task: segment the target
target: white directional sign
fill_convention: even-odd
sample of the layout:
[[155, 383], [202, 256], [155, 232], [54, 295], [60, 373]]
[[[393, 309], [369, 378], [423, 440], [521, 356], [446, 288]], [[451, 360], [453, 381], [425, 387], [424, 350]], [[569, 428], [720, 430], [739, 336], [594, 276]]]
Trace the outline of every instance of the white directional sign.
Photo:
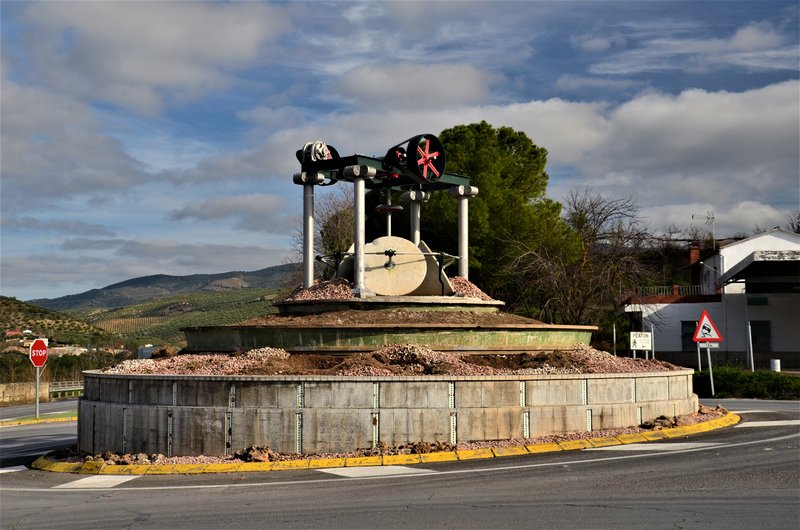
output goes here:
[[693, 342], [700, 342], [711, 343], [722, 342], [722, 337], [707, 311], [703, 310], [693, 337]]
[[652, 334], [649, 332], [633, 332], [633, 330], [630, 334], [630, 350], [652, 350]]

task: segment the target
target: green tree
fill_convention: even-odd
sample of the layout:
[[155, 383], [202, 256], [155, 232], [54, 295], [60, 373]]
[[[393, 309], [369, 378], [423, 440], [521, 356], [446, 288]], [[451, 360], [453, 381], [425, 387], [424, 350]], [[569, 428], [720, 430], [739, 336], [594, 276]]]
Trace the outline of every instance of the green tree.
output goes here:
[[565, 200], [564, 220], [578, 241], [578, 253], [551, 247], [531, 247], [523, 240], [515, 238], [508, 243], [517, 252], [508, 270], [516, 273], [521, 286], [534, 300], [541, 312], [540, 318], [552, 322], [571, 324], [598, 324], [611, 321], [619, 311], [622, 295], [652, 279], [658, 273], [641, 260], [642, 253], [652, 240], [632, 198], [620, 199], [607, 198], [588, 189], [573, 190]]
[[[545, 169], [547, 150], [537, 146], [525, 134], [506, 127], [495, 128], [484, 122], [457, 126], [442, 132], [439, 137], [444, 146], [447, 159], [447, 172], [469, 176], [471, 185], [479, 187], [479, 195], [469, 200], [470, 280], [496, 298], [521, 302], [514, 277], [503, 273], [513, 256], [507, 241], [513, 239], [532, 249], [576, 249], [575, 241], [560, 216], [561, 205], [545, 196], [548, 179]], [[422, 209], [421, 236], [432, 249], [456, 254], [457, 250], [457, 202], [446, 193], [435, 193]]]

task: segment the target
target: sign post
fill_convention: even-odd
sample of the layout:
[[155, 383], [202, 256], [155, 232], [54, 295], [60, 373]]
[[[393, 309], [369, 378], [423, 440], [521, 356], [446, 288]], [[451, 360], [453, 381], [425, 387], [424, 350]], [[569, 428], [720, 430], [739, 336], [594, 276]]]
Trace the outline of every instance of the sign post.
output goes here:
[[645, 359], [647, 359], [647, 352], [652, 350], [652, 332], [632, 332], [630, 334], [630, 342], [634, 360], [636, 357], [636, 351], [645, 351]]
[[36, 395], [35, 402], [35, 416], [38, 421], [39, 417], [39, 411], [40, 375], [40, 370], [46, 363], [48, 354], [47, 347], [47, 343], [45, 339], [36, 339], [31, 345], [29, 351], [29, 358], [34, 366], [36, 367], [36, 387], [35, 391]]
[[710, 349], [719, 347], [719, 343], [722, 342], [722, 337], [707, 311], [703, 310], [692, 340], [698, 343], [698, 349], [701, 342], [706, 349], [710, 380], [711, 390], [712, 397], [715, 393], [711, 360]]

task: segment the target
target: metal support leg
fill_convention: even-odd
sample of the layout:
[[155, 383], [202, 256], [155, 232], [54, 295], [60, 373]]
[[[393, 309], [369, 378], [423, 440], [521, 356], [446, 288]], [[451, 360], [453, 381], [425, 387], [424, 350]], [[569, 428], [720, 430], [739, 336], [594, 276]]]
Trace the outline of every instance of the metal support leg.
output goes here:
[[314, 281], [314, 184], [303, 184], [303, 287], [308, 288], [312, 286]]

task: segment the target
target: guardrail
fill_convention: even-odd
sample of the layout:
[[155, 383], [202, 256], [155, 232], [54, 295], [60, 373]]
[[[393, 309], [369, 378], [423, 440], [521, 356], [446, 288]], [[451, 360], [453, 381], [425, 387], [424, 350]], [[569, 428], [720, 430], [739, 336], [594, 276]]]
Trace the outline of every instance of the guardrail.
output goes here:
[[75, 390], [82, 390], [84, 386], [84, 383], [81, 379], [80, 381], [64, 381], [50, 382], [50, 391]]
[[640, 287], [638, 291], [639, 296], [680, 296], [703, 295], [713, 295], [714, 293], [712, 289], [702, 285], [692, 285], [690, 286], [652, 286]]
[[49, 392], [50, 398], [58, 398], [73, 397], [82, 395], [84, 390], [84, 381], [58, 381], [49, 383]]

